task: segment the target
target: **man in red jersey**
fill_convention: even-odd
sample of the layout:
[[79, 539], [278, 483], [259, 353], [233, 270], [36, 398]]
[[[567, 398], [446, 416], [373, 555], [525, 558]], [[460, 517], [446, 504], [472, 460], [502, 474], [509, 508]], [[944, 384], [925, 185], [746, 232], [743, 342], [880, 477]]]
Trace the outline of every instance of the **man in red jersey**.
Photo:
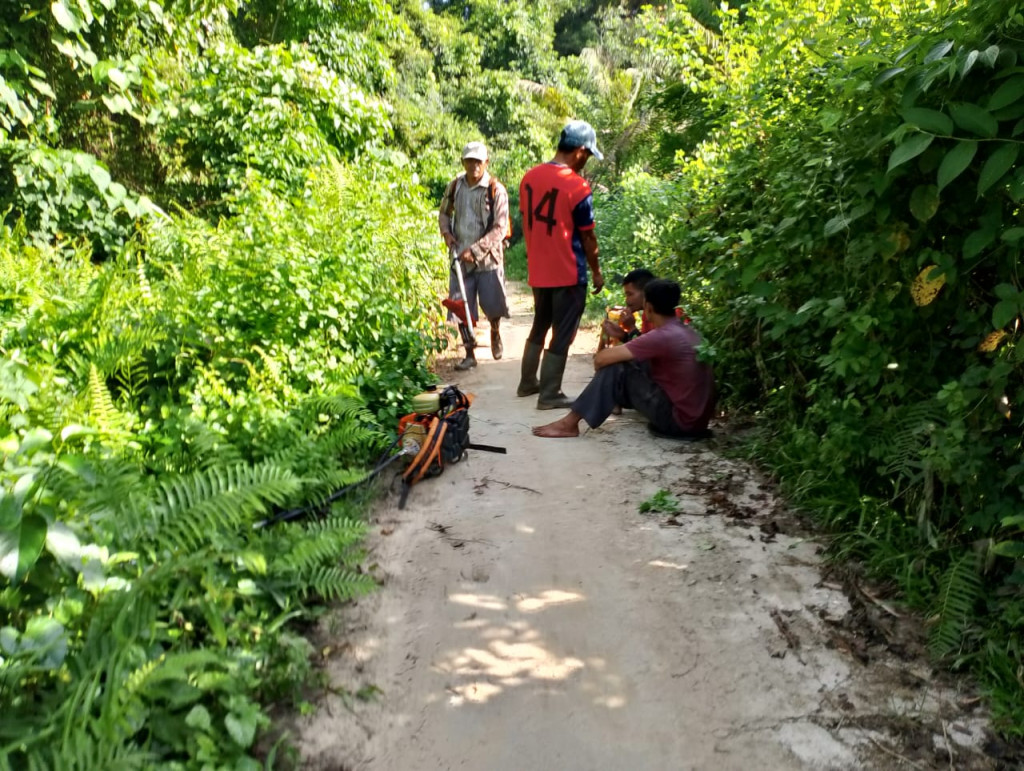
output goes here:
[[[520, 204], [528, 264], [528, 282], [533, 291], [535, 307], [533, 323], [524, 352], [517, 396], [538, 395], [537, 409], [565, 408], [572, 402], [560, 390], [569, 348], [575, 337], [586, 304], [587, 268], [591, 269], [595, 295], [605, 286], [599, 263], [590, 186], [579, 174], [591, 156], [600, 160], [604, 157], [598, 149], [595, 130], [585, 121], [572, 121], [563, 128], [554, 159], [528, 170], [520, 185]], [[553, 333], [548, 349], [544, 352], [544, 343], [549, 331]]]

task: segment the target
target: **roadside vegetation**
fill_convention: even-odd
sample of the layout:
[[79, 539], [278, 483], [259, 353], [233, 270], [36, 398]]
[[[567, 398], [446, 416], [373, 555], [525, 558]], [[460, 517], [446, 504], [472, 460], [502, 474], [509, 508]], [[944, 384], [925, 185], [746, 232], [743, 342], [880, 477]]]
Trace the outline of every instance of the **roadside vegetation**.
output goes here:
[[[361, 546], [364, 498], [325, 499], [367, 473], [445, 342], [438, 303], [447, 275], [433, 212], [465, 142], [484, 137], [514, 200], [520, 174], [550, 154], [564, 120], [579, 116], [596, 125], [607, 162], [591, 165], [605, 274], [642, 266], [679, 279], [721, 386], [723, 407], [759, 416], [750, 455], [772, 470], [792, 498], [836, 534], [836, 556], [855, 558], [929, 617], [935, 661], [977, 675], [1005, 734], [1024, 727], [1024, 494], [1020, 254], [1024, 168], [1018, 165], [1024, 126], [1024, 9], [1009, 0], [964, 4], [925, 0], [761, 0], [732, 8], [695, 0], [651, 8], [596, 2], [238, 2], [234, 0], [16, 0], [0, 7], [0, 612], [0, 764], [18, 768], [251, 768], [274, 764], [280, 749], [253, 749], [270, 727], [268, 706], [295, 698], [311, 674], [310, 647], [300, 632], [325, 603], [373, 590]], [[260, 527], [272, 513], [306, 505], [317, 515], [292, 523]]]

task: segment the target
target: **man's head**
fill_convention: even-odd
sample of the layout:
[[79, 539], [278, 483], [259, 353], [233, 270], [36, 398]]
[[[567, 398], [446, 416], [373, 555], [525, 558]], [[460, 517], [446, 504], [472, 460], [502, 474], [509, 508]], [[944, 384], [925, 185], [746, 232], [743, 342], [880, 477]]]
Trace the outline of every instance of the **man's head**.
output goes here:
[[481, 180], [487, 167], [489, 161], [487, 149], [483, 142], [469, 142], [464, 148], [462, 155], [462, 164], [466, 174], [466, 180], [471, 186], [478, 184]]
[[627, 274], [621, 281], [627, 306], [631, 312], [642, 311], [644, 303], [644, 289], [649, 282], [656, 278], [651, 271], [644, 269], [635, 269]]
[[644, 289], [645, 309], [660, 316], [675, 317], [675, 309], [679, 304], [681, 296], [681, 291], [677, 282], [664, 279], [655, 279], [646, 284]]
[[575, 120], [568, 123], [563, 129], [559, 137], [558, 151], [566, 160], [568, 166], [577, 172], [581, 171], [590, 157], [594, 156], [599, 160], [603, 160], [603, 155], [598, 149], [596, 139], [596, 132], [589, 123], [579, 120]]

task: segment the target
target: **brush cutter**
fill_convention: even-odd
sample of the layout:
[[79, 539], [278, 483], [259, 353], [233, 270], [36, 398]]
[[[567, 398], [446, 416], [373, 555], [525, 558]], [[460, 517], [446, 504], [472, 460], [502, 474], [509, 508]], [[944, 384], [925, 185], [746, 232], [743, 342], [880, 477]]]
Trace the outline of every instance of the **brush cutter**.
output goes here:
[[459, 322], [459, 328], [464, 344], [471, 349], [475, 346], [475, 333], [470, 310], [467, 306], [467, 296], [461, 263], [455, 248], [451, 248], [450, 253], [453, 269], [456, 275], [460, 294], [460, 298], [449, 298], [442, 301], [443, 306], [448, 309]]

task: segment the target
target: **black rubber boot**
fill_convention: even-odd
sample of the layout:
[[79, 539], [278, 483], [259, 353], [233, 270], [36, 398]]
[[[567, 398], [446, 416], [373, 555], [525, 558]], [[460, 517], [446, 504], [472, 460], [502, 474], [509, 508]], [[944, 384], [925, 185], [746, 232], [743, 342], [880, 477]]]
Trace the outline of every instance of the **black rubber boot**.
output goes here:
[[455, 365], [454, 369], [458, 371], [466, 371], [477, 366], [474, 349], [472, 346], [466, 345], [466, 356], [461, 362]]
[[521, 366], [521, 380], [517, 390], [517, 396], [524, 397], [539, 394], [540, 386], [537, 375], [543, 349], [542, 345], [527, 341], [524, 351]]
[[561, 390], [561, 384], [568, 356], [553, 354], [550, 350], [546, 350], [541, 364], [539, 385], [540, 386], [537, 409], [542, 410], [569, 408], [573, 400], [568, 398]]
[[489, 321], [491, 324], [491, 347], [492, 355], [494, 360], [500, 360], [503, 355], [503, 346], [500, 334], [500, 318]]

